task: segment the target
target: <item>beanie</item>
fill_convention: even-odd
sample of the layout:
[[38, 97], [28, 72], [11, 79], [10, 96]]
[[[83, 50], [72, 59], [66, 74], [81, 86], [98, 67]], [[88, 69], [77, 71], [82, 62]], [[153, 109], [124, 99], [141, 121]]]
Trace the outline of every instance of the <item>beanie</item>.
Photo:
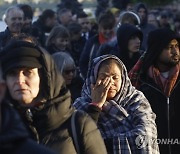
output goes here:
[[166, 47], [168, 47], [168, 43], [169, 44], [171, 40], [176, 39], [177, 39], [178, 42], [180, 42], [180, 38], [176, 35], [176, 33], [168, 28], [159, 28], [155, 30], [150, 32], [148, 36], [147, 45], [148, 47], [145, 55], [145, 59], [146, 63], [144, 65], [144, 70], [145, 70], [151, 65], [153, 64], [151, 63], [155, 63], [154, 62], [159, 56]]

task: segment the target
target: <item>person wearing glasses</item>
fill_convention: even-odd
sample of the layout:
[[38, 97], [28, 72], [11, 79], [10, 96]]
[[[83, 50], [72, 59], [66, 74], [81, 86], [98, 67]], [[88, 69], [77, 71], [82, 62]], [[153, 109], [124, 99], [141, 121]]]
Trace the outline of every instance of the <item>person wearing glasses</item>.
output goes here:
[[84, 82], [82, 78], [81, 78], [77, 69], [75, 65], [75, 63], [72, 57], [68, 53], [64, 52], [57, 52], [59, 53], [54, 53], [52, 56], [58, 68], [62, 74], [63, 77], [65, 81], [66, 85], [70, 91], [71, 93], [72, 102], [81, 95], [81, 90]]

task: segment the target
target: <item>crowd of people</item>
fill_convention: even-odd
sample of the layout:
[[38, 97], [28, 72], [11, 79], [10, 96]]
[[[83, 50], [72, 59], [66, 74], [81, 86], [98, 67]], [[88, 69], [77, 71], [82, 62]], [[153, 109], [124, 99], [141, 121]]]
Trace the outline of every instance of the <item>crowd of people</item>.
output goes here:
[[8, 27], [0, 33], [0, 153], [13, 154], [39, 153], [78, 154], [160, 154], [178, 154], [180, 150], [180, 127], [178, 123], [180, 103], [178, 103], [180, 99], [178, 93], [180, 85], [180, 17], [176, 11], [172, 15], [165, 9], [158, 13], [148, 8], [145, 3], [138, 3], [133, 6], [122, 9], [108, 7], [96, 13], [94, 21], [83, 9], [76, 12], [64, 6], [59, 7], [56, 11], [49, 9], [44, 9], [37, 20], [33, 22], [33, 8], [27, 4], [17, 4], [6, 9], [4, 21]]

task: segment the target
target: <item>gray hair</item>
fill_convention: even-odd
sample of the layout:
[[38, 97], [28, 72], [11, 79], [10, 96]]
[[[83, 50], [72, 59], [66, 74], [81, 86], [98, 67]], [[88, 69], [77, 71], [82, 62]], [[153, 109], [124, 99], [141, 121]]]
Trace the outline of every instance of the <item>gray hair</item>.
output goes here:
[[76, 67], [75, 64], [75, 63], [73, 59], [70, 54], [69, 54], [65, 52], [56, 52], [58, 53], [54, 53], [52, 56], [57, 66], [57, 67], [62, 74], [63, 72], [66, 68], [68, 68]]
[[8, 16], [10, 11], [15, 10], [22, 12], [22, 13], [24, 17], [24, 13], [19, 7], [15, 6], [10, 6], [12, 7], [7, 8], [4, 15], [3, 20], [6, 20]]

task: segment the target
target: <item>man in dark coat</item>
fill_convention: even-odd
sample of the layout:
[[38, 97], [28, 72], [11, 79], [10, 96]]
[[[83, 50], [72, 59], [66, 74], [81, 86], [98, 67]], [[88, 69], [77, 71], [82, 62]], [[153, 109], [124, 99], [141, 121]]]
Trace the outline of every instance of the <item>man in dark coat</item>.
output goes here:
[[10, 7], [6, 10], [5, 15], [5, 19], [4, 19], [7, 26], [8, 27], [4, 30], [6, 31], [0, 32], [0, 50], [2, 50], [11, 38], [15, 35], [21, 33], [22, 28], [23, 24], [23, 22], [24, 14], [22, 10], [19, 10], [21, 9], [15, 6], [11, 6], [13, 7]]
[[179, 93], [180, 89], [180, 53], [179, 48], [180, 38], [176, 36], [175, 32], [174, 32], [167, 28], [162, 28], [150, 32], [148, 39], [148, 47], [147, 51], [140, 59], [134, 67], [130, 72], [129, 75], [133, 85], [143, 92], [149, 101], [151, 105], [153, 110], [156, 114], [157, 118], [156, 119], [157, 126], [160, 151], [163, 154], [175, 154], [180, 151], [179, 141], [180, 137], [180, 126], [178, 122], [180, 115], [179, 108], [180, 110], [180, 102], [179, 104], [180, 97]]
[[41, 38], [39, 38], [41, 46], [43, 46], [44, 48], [46, 41], [46, 40], [48, 36], [48, 35], [52, 29], [57, 23], [57, 21], [56, 16], [57, 18], [55, 11], [54, 11], [50, 9], [45, 9], [47, 10], [44, 10], [37, 20], [38, 21], [33, 22], [33, 28], [34, 28], [38, 29], [38, 33], [40, 33]]

